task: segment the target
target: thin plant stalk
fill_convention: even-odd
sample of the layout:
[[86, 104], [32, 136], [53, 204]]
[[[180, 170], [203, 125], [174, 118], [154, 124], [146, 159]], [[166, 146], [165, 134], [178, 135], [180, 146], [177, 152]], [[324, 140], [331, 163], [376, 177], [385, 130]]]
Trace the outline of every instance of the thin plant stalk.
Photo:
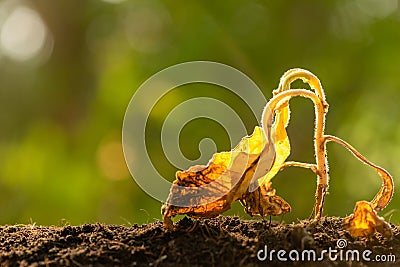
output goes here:
[[288, 167], [300, 167], [309, 169], [315, 173], [316, 174], [318, 173], [316, 164], [305, 163], [301, 162], [292, 161], [288, 161], [284, 163], [283, 164], [280, 169], [281, 170]]
[[[274, 91], [274, 98], [270, 100], [272, 105], [274, 101], [281, 102], [284, 98], [286, 102], [290, 100], [286, 99], [297, 95], [309, 98], [313, 101], [315, 108], [314, 146], [316, 161], [316, 171], [314, 171], [317, 175], [317, 187], [315, 195], [316, 200], [314, 208], [314, 214], [316, 219], [320, 219], [322, 212], [325, 195], [326, 195], [329, 187], [329, 177], [327, 157], [326, 148], [326, 144], [324, 134], [326, 115], [329, 106], [325, 98], [325, 93], [319, 80], [315, 75], [308, 71], [301, 69], [294, 69], [287, 71], [282, 77], [278, 89]], [[305, 83], [309, 84], [311, 88], [315, 90], [315, 93], [309, 91], [304, 89], [290, 89], [290, 84], [297, 79], [301, 79]], [[306, 168], [310, 168], [310, 166], [306, 164], [303, 165], [300, 163], [296, 165]], [[279, 97], [275, 100], [272, 100], [276, 97]]]

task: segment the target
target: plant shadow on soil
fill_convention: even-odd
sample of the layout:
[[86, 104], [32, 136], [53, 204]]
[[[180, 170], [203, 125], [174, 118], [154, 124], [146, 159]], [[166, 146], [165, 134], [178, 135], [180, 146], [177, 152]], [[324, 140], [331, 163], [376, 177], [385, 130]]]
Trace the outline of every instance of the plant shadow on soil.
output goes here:
[[[220, 216], [211, 219], [193, 220], [186, 217], [175, 223], [174, 231], [166, 231], [160, 221], [142, 225], [122, 226], [98, 224], [87, 224], [79, 226], [63, 226], [65, 227], [28, 225], [22, 226], [0, 226], [0, 266], [128, 266], [284, 266], [288, 265], [305, 266], [372, 266], [391, 266], [400, 265], [400, 228], [392, 224], [393, 237], [390, 241], [377, 233], [369, 238], [352, 238], [342, 227], [340, 217], [323, 217], [320, 221], [304, 220], [290, 224], [282, 224], [265, 220], [243, 220], [238, 217]], [[315, 251], [317, 263], [305, 254], [302, 262], [302, 253], [306, 249]], [[382, 255], [389, 261], [395, 257], [395, 262], [386, 262], [382, 265], [374, 260], [376, 255]], [[329, 259], [328, 254], [322, 254], [322, 250], [337, 249], [336, 259]], [[350, 255], [346, 261], [346, 254], [350, 250], [359, 252], [360, 261]], [[362, 261], [362, 252], [369, 249], [372, 253], [367, 255], [371, 262]], [[287, 262], [278, 260], [276, 252], [281, 249], [287, 252], [282, 256]], [[268, 257], [263, 261], [265, 245], [269, 254], [274, 249], [272, 260]], [[292, 257], [299, 256], [299, 261], [290, 261], [289, 252]], [[338, 240], [348, 243], [341, 243], [342, 249], [338, 248]], [[339, 260], [342, 252], [342, 261]]]

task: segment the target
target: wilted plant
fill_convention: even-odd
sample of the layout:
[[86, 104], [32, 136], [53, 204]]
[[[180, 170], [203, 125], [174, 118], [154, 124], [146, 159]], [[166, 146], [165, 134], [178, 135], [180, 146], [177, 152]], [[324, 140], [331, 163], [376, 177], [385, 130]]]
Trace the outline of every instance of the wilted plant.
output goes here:
[[[212, 217], [222, 213], [230, 208], [231, 203], [238, 200], [245, 206], [245, 211], [253, 216], [281, 215], [290, 211], [290, 205], [280, 197], [275, 194], [276, 190], [272, 188], [271, 180], [277, 172], [286, 167], [293, 166], [311, 169], [317, 176], [316, 200], [314, 208], [314, 215], [317, 220], [321, 218], [325, 196], [329, 187], [329, 176], [326, 147], [327, 141], [335, 142], [343, 146], [362, 162], [372, 167], [379, 175], [384, 183], [371, 202], [363, 201], [357, 202], [354, 213], [344, 219], [343, 224], [352, 236], [368, 236], [377, 231], [388, 237], [392, 235], [390, 227], [377, 213], [387, 206], [393, 196], [393, 179], [387, 171], [369, 161], [350, 145], [338, 137], [324, 134], [325, 121], [329, 106], [326, 100], [324, 91], [318, 78], [310, 72], [302, 69], [291, 69], [282, 76], [278, 89], [273, 91], [273, 96], [266, 105], [262, 117], [262, 127], [256, 127], [252, 135], [243, 138], [237, 146], [229, 152], [223, 152], [214, 154], [208, 165], [200, 165], [194, 166], [185, 171], [178, 171], [167, 201], [161, 208], [165, 226], [171, 230], [173, 226], [171, 217], [180, 214], [186, 214], [192, 217]], [[290, 145], [286, 130], [290, 117], [289, 100], [297, 96], [308, 98], [313, 102], [315, 109], [314, 147], [315, 153], [315, 164], [290, 161], [285, 161], [290, 153]], [[291, 89], [291, 83], [298, 79], [307, 83], [313, 91], [305, 89]], [[181, 201], [182, 205], [175, 205]]]

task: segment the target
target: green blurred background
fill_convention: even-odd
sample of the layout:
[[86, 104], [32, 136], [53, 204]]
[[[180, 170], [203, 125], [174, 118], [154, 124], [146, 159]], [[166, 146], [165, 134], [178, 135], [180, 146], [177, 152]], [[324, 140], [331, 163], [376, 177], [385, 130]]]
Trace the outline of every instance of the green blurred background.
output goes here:
[[[326, 125], [327, 133], [337, 135], [350, 143], [373, 162], [387, 169], [399, 184], [400, 119], [400, 12], [397, 0], [319, 1], [214, 1], [146, 1], [96, 0], [80, 1], [10, 0], [0, 2], [0, 224], [30, 223], [49, 225], [67, 222], [77, 224], [96, 221], [116, 224], [145, 223], [160, 219], [160, 204], [142, 191], [130, 176], [124, 161], [121, 144], [121, 132], [125, 109], [136, 90], [147, 78], [166, 67], [190, 60], [210, 60], [230, 65], [244, 72], [258, 84], [268, 100], [284, 71], [294, 67], [308, 68], [319, 77], [325, 89], [330, 107]], [[338, 145], [328, 144], [331, 177], [330, 194], [326, 197], [324, 215], [341, 216], [351, 213], [356, 200], [371, 200], [381, 184], [379, 176]], [[193, 85], [178, 89], [157, 105], [151, 116], [150, 134], [146, 136], [152, 158], [161, 172], [173, 180], [176, 169], [165, 161], [160, 144], [160, 126], [165, 114], [183, 99], [207, 95], [226, 102], [241, 115], [249, 134], [257, 123], [241, 100], [223, 91], [214, 90], [209, 86]], [[278, 174], [273, 180], [278, 193], [292, 205], [292, 212], [284, 217], [287, 222], [309, 217], [314, 203], [315, 175], [308, 170], [289, 168]], [[291, 101], [292, 117], [288, 130], [292, 145], [291, 160], [313, 162], [313, 105], [307, 100], [295, 99]], [[198, 119], [185, 126], [180, 137], [181, 148], [188, 158], [195, 159], [199, 156], [198, 143], [202, 138], [211, 137], [219, 150], [230, 150], [228, 136], [221, 125], [206, 119]], [[396, 224], [400, 223], [399, 196], [395, 193], [393, 201], [381, 214]], [[248, 219], [239, 203], [226, 214], [237, 214]]]

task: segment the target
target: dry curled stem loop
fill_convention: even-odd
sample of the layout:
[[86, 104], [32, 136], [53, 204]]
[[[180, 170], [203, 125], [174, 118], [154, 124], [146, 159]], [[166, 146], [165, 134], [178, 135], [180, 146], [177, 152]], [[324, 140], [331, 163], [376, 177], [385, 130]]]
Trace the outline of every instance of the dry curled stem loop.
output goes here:
[[[324, 140], [324, 131], [326, 116], [329, 106], [325, 98], [325, 94], [319, 79], [309, 71], [301, 69], [294, 69], [287, 71], [282, 77], [278, 89], [274, 90], [274, 97], [267, 103], [273, 111], [276, 107], [277, 103], [284, 101], [288, 102], [291, 97], [300, 96], [312, 99], [315, 109], [314, 147], [316, 158], [316, 169], [317, 179], [316, 202], [314, 208], [315, 219], [319, 219], [322, 214], [323, 204], [325, 196], [329, 187], [329, 176], [326, 150], [326, 146]], [[303, 89], [291, 89], [290, 87], [291, 83], [298, 79], [299, 79], [308, 84], [316, 93]], [[309, 165], [299, 163], [297, 166], [307, 168], [309, 168]]]

